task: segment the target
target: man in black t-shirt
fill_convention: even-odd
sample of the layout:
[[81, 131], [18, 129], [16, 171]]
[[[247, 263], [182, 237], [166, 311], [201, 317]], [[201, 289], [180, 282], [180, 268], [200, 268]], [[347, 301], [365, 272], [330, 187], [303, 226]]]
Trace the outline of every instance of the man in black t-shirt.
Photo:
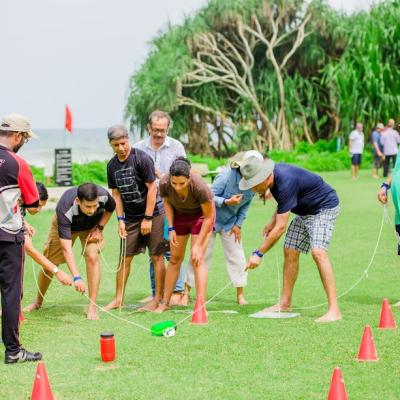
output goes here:
[[[85, 293], [86, 289], [73, 254], [72, 248], [75, 241], [79, 236], [82, 247], [82, 253], [85, 257], [87, 273], [89, 297], [90, 303], [88, 307], [87, 317], [90, 321], [98, 319], [96, 303], [100, 280], [99, 253], [105, 245], [102, 232], [115, 209], [115, 202], [110, 193], [102, 187], [91, 183], [86, 183], [76, 187], [71, 188], [64, 192], [56, 206], [56, 214], [53, 218], [48, 238], [44, 252], [45, 257], [57, 266], [65, 262], [73, 276], [73, 285], [78, 292]], [[36, 301], [24, 309], [27, 311], [32, 311], [40, 308], [45, 294], [51, 282], [53, 274], [41, 270], [39, 274], [38, 282], [39, 286]], [[57, 273], [59, 268], [52, 272]]]
[[312, 256], [318, 268], [328, 300], [328, 312], [315, 322], [333, 322], [341, 319], [341, 314], [337, 301], [335, 283], [332, 266], [327, 253], [336, 219], [339, 211], [339, 200], [335, 190], [323, 181], [321, 177], [303, 169], [290, 165], [281, 163], [275, 165], [272, 160], [261, 161], [254, 156], [245, 161], [240, 167], [242, 178], [238, 186], [242, 190], [249, 189], [263, 195], [269, 188], [272, 195], [277, 202], [277, 209], [270, 222], [265, 227], [264, 231], [265, 239], [261, 246], [254, 251], [247, 264], [247, 268], [256, 268], [260, 263], [263, 256], [280, 238], [285, 233], [291, 212], [297, 215], [291, 222], [286, 234], [284, 249], [284, 274], [282, 295], [279, 304], [266, 308], [262, 312], [291, 311], [292, 294], [298, 273], [300, 252], [307, 253], [311, 250]]
[[124, 253], [116, 279], [116, 298], [106, 306], [108, 310], [121, 307], [123, 303], [124, 291], [130, 271], [132, 261], [134, 256], [144, 252], [147, 247], [155, 269], [155, 277], [156, 291], [154, 299], [144, 307], [142, 311], [154, 311], [162, 297], [164, 285], [165, 269], [163, 255], [166, 248], [166, 244], [163, 236], [164, 226], [164, 210], [162, 201], [158, 193], [154, 164], [152, 160], [145, 152], [131, 147], [127, 129], [122, 125], [114, 125], [108, 131], [108, 138], [115, 155], [108, 164], [107, 170], [108, 184], [116, 203], [117, 216], [119, 227], [118, 232], [123, 244]]

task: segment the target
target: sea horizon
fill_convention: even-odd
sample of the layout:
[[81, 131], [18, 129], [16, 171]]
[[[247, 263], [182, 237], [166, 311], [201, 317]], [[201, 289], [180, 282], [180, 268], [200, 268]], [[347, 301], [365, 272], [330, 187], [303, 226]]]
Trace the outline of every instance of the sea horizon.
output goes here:
[[[21, 148], [18, 154], [25, 159], [28, 163], [37, 167], [44, 168], [47, 173], [52, 174], [55, 157], [55, 149], [64, 148], [70, 148], [72, 155], [72, 161], [78, 163], [84, 163], [97, 160], [101, 161], [108, 160], [114, 155], [107, 139], [107, 128], [75, 128], [72, 134], [66, 132], [62, 129], [44, 129], [36, 128], [34, 131], [39, 139], [32, 139]], [[132, 143], [140, 139], [139, 134], [130, 135]]]

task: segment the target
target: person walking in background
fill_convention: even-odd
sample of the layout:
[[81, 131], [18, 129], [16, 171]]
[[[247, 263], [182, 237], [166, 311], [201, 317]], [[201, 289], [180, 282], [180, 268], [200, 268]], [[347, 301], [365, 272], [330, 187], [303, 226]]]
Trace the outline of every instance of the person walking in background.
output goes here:
[[396, 163], [396, 159], [398, 151], [398, 146], [400, 142], [400, 136], [398, 132], [394, 128], [395, 122], [393, 119], [389, 119], [387, 127], [383, 131], [381, 137], [381, 141], [383, 148], [384, 157], [385, 157], [384, 163], [384, 167], [383, 176], [386, 177], [389, 175], [390, 171], [390, 164], [392, 164], [393, 168]]
[[384, 126], [382, 123], [378, 123], [374, 130], [373, 131], [371, 136], [371, 140], [373, 148], [373, 175], [372, 175], [375, 179], [379, 177], [379, 169], [381, 166], [383, 158], [384, 158], [382, 142], [381, 141], [381, 136], [383, 129], [384, 131]]
[[150, 157], [144, 152], [131, 146], [129, 142], [129, 133], [124, 125], [113, 125], [107, 132], [108, 139], [115, 155], [109, 162], [107, 166], [107, 173], [108, 185], [115, 200], [118, 224], [118, 233], [121, 239], [121, 245], [125, 239], [126, 246], [116, 277], [116, 296], [104, 309], [109, 310], [121, 307], [123, 303], [126, 284], [130, 273], [132, 260], [137, 255], [145, 252], [146, 247], [155, 268], [155, 297], [140, 310], [142, 311], [152, 311], [156, 309], [162, 297], [164, 287], [165, 267], [163, 256], [166, 248], [164, 237], [164, 210], [161, 198], [158, 193], [154, 163]]
[[28, 120], [20, 114], [13, 113], [4, 117], [0, 124], [0, 283], [2, 314], [2, 341], [5, 347], [5, 363], [9, 364], [30, 361], [38, 361], [42, 359], [41, 353], [33, 353], [22, 348], [19, 338], [19, 318], [21, 306], [24, 259], [24, 236], [23, 221], [19, 206], [28, 207], [37, 207], [39, 203], [39, 194], [29, 166], [22, 158], [15, 154], [27, 142], [32, 138], [36, 137], [32, 131]]
[[349, 136], [349, 151], [351, 155], [351, 162], [352, 164], [351, 169], [352, 179], [357, 179], [360, 165], [362, 161], [362, 155], [364, 147], [364, 142], [363, 125], [359, 121], [356, 125], [356, 129], [351, 132]]
[[190, 262], [194, 269], [196, 293], [205, 300], [206, 298], [208, 269], [204, 257], [214, 227], [215, 217], [213, 194], [209, 187], [199, 175], [190, 172], [191, 165], [188, 159], [178, 158], [172, 163], [169, 174], [163, 177], [160, 182], [160, 194], [163, 199], [169, 227], [171, 257], [168, 266], [165, 279], [165, 288], [163, 298], [155, 312], [161, 313], [169, 309], [171, 297], [179, 274], [179, 270], [185, 255], [186, 247], [189, 237], [191, 238]]
[[[214, 248], [217, 235], [220, 237], [224, 254], [227, 269], [231, 282], [236, 289], [237, 301], [238, 305], [244, 305], [248, 304], [244, 296], [244, 287], [247, 286], [247, 272], [244, 267], [246, 262], [241, 233], [242, 225], [245, 219], [250, 205], [255, 193], [250, 190], [239, 190], [239, 182], [241, 178], [240, 169], [241, 162], [243, 162], [253, 155], [262, 161], [263, 157], [258, 151], [250, 150], [243, 155], [241, 160], [231, 162], [231, 168], [217, 176], [214, 181], [211, 188], [214, 195], [214, 200], [216, 207], [216, 219], [215, 230], [212, 235], [206, 252], [205, 263], [210, 268], [212, 255]], [[185, 282], [185, 293], [180, 305], [187, 305], [189, 302], [189, 296], [190, 288], [194, 286], [194, 275], [192, 265], [188, 263]]]
[[[170, 166], [175, 159], [179, 157], [186, 157], [186, 153], [183, 145], [179, 141], [168, 136], [168, 134], [172, 126], [172, 120], [167, 112], [156, 110], [149, 115], [147, 127], [148, 137], [134, 144], [133, 147], [142, 150], [152, 158], [155, 166], [155, 173], [158, 180], [169, 173]], [[170, 303], [175, 304], [179, 303], [181, 299], [181, 295], [184, 289], [183, 282], [184, 267], [181, 264], [180, 272], [173, 295], [172, 295]], [[154, 266], [150, 259], [150, 279], [151, 283], [152, 297], [155, 297], [155, 285]], [[170, 257], [170, 252], [168, 249], [164, 254], [166, 260], [169, 261]], [[165, 218], [165, 226], [169, 222]]]

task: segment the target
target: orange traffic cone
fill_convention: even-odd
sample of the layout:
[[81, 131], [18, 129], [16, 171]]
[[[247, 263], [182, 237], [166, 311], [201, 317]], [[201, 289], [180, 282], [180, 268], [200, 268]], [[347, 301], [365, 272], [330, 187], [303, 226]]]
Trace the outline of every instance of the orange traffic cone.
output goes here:
[[33, 387], [31, 396], [31, 400], [55, 400], [49, 382], [45, 366], [43, 361], [39, 361], [36, 371]]
[[328, 400], [347, 400], [348, 398], [344, 382], [341, 371], [339, 367], [336, 367], [334, 370], [331, 381], [331, 384], [328, 396]]
[[20, 310], [19, 317], [19, 321], [20, 323], [25, 321], [25, 320], [22, 310]]
[[372, 331], [370, 326], [366, 324], [364, 331], [359, 351], [357, 360], [360, 361], [378, 361], [378, 359], [375, 347]]
[[396, 328], [396, 326], [394, 318], [391, 310], [391, 306], [387, 298], [386, 300], [386, 297], [383, 301], [382, 306], [379, 325], [379, 329], [392, 329]]
[[194, 324], [200, 324], [198, 325], [204, 324], [208, 324], [207, 314], [204, 300], [202, 296], [197, 296], [193, 314], [192, 317], [191, 323]]

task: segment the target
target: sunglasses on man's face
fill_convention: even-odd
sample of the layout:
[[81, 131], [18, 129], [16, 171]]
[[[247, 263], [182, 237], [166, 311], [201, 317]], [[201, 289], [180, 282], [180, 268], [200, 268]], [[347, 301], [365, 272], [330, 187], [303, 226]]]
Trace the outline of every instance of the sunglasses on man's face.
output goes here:
[[19, 133], [24, 139], [24, 143], [25, 143], [29, 142], [30, 138], [28, 134], [24, 132], [19, 132]]

